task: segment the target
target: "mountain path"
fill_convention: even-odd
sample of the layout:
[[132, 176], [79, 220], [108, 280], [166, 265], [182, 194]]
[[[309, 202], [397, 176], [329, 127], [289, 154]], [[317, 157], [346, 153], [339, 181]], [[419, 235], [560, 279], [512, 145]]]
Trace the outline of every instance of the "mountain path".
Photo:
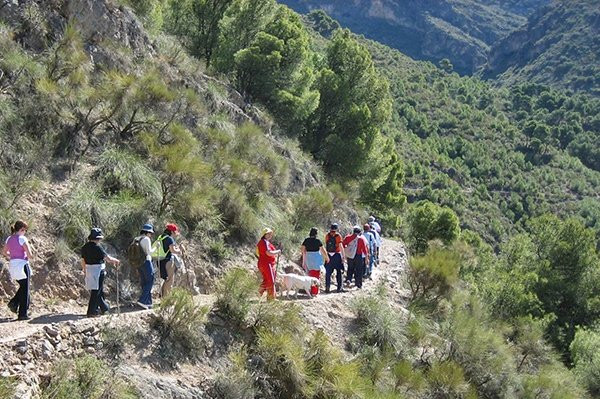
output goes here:
[[[374, 268], [372, 279], [364, 281], [362, 290], [351, 288], [344, 293], [335, 293], [325, 294], [324, 290], [312, 299], [303, 294], [299, 294], [297, 300], [292, 293], [289, 298], [282, 296], [277, 300], [291, 301], [299, 305], [303, 316], [312, 328], [322, 328], [334, 338], [342, 338], [349, 322], [353, 317], [351, 300], [359, 295], [372, 292], [381, 281], [401, 298], [407, 296], [401, 281], [407, 262], [407, 256], [404, 244], [399, 241], [384, 239], [381, 254], [381, 261], [379, 267]], [[16, 341], [25, 339], [43, 330], [45, 326], [70, 324], [84, 327], [97, 326], [113, 322], [126, 323], [133, 322], [154, 310], [143, 310], [130, 303], [121, 303], [119, 314], [115, 306], [109, 315], [96, 318], [85, 318], [86, 307], [72, 300], [49, 306], [42, 305], [39, 309], [33, 303], [31, 310], [31, 321], [16, 321], [13, 315], [6, 308], [4, 303], [0, 312], [0, 344], [6, 344]], [[211, 305], [215, 299], [214, 295], [199, 294], [194, 297], [199, 305]], [[324, 287], [324, 273], [322, 273], [322, 282]], [[335, 282], [331, 285], [335, 288]]]

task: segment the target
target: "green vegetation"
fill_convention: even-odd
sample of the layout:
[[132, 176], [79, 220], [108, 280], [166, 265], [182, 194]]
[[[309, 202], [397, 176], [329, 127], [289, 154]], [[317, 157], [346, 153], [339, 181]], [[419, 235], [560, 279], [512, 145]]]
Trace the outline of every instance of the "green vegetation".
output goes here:
[[89, 355], [86, 355], [75, 360], [62, 360], [57, 362], [53, 367], [48, 386], [43, 386], [42, 393], [42, 398], [47, 399], [75, 399], [86, 398], [93, 399], [112, 398], [135, 399], [140, 397], [137, 391], [125, 381], [121, 378], [115, 375], [108, 366], [101, 361]]
[[527, 24], [502, 40], [491, 49], [490, 60], [483, 76], [497, 78], [500, 82], [509, 84], [529, 82], [547, 84], [559, 88], [600, 96], [600, 44], [597, 39], [597, 19], [600, 15], [597, 4], [594, 0], [580, 0], [568, 2], [551, 2], [549, 6], [542, 11], [531, 16]]

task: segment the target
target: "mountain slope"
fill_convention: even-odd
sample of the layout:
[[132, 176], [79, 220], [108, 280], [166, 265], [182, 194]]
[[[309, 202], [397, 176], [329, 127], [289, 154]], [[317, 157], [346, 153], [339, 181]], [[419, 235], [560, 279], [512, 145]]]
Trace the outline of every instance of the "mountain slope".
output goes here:
[[525, 13], [535, 5], [545, 4], [543, 0], [532, 0], [527, 7], [513, 7], [509, 4], [491, 1], [483, 2], [467, 0], [419, 1], [364, 0], [349, 2], [338, 0], [282, 0], [281, 2], [303, 13], [318, 9], [324, 10], [343, 25], [357, 33], [397, 49], [414, 58], [436, 62], [447, 57], [452, 63], [456, 71], [462, 74], [470, 74], [486, 62], [489, 46], [526, 22], [524, 15], [514, 11]]
[[579, 0], [577, 1], [557, 1], [531, 16], [527, 24], [500, 41], [492, 47], [488, 63], [483, 74], [485, 78], [496, 78], [508, 85], [520, 82], [531, 82], [549, 84], [555, 87], [590, 93], [596, 96], [600, 95], [600, 8], [596, 0]]

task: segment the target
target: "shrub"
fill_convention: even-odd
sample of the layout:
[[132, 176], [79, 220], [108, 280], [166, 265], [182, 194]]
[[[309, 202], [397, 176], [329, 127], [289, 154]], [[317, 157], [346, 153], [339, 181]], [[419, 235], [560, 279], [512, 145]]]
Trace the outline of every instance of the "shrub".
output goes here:
[[111, 356], [114, 358], [120, 357], [124, 352], [128, 344], [134, 343], [139, 339], [144, 342], [147, 341], [147, 337], [142, 339], [136, 331], [129, 327], [125, 326], [125, 327], [104, 327], [101, 332], [103, 345], [103, 349]]
[[408, 272], [407, 280], [414, 300], [421, 302], [436, 302], [450, 294], [452, 289], [459, 280], [460, 258], [458, 254], [453, 250], [437, 247], [428, 250], [426, 254], [422, 256], [415, 256], [410, 259], [410, 266]]
[[258, 338], [256, 348], [256, 353], [262, 360], [262, 369], [266, 375], [268, 385], [268, 389], [273, 397], [280, 398], [301, 398], [309, 395], [310, 389], [309, 382], [310, 378], [303, 352], [303, 348], [294, 337], [286, 333], [272, 332], [263, 330], [258, 333]]
[[568, 399], [585, 398], [586, 396], [582, 389], [576, 383], [571, 372], [562, 366], [555, 366], [549, 365], [543, 367], [536, 375], [525, 375], [523, 385], [523, 393], [522, 397], [525, 399], [553, 398]]
[[427, 373], [427, 380], [429, 384], [429, 395], [434, 398], [455, 398], [476, 399], [477, 395], [476, 391], [469, 384], [466, 380], [463, 368], [458, 364], [452, 361], [435, 362]]
[[459, 220], [455, 213], [451, 209], [439, 206], [428, 201], [423, 201], [416, 204], [411, 210], [409, 215], [410, 235], [411, 248], [415, 253], [420, 254], [424, 253], [428, 248], [428, 242], [435, 239], [440, 239], [446, 244], [453, 242], [460, 234]]
[[355, 315], [355, 319], [358, 329], [354, 336], [355, 340], [354, 345], [356, 349], [360, 349], [364, 347], [370, 347], [375, 348], [382, 354], [397, 354], [404, 350], [406, 339], [401, 331], [402, 323], [397, 314], [390, 306], [384, 291], [380, 291], [374, 295], [360, 297], [354, 300], [352, 305]]
[[257, 296], [258, 290], [258, 282], [254, 274], [246, 269], [240, 268], [232, 268], [226, 272], [217, 284], [216, 291], [216, 300], [215, 305], [220, 314], [226, 317], [235, 323], [241, 324], [245, 323], [250, 309], [250, 298]]
[[163, 298], [153, 325], [159, 332], [160, 338], [158, 349], [165, 358], [173, 362], [180, 356], [187, 359], [194, 360], [198, 357], [204, 346], [202, 333], [203, 325], [209, 309], [205, 306], [199, 306], [195, 304], [193, 296], [184, 289], [176, 288], [165, 298]]
[[574, 372], [580, 382], [592, 395], [596, 396], [600, 395], [600, 332], [590, 329], [579, 328], [575, 334], [575, 337], [570, 346], [571, 355], [574, 363]]
[[255, 388], [252, 374], [246, 368], [248, 360], [247, 352], [243, 349], [237, 348], [229, 353], [230, 364], [226, 371], [218, 375], [216, 379], [214, 388], [216, 397], [222, 399], [254, 399], [257, 393]]
[[268, 331], [276, 333], [288, 334], [301, 340], [305, 331], [305, 323], [300, 314], [301, 309], [299, 305], [293, 303], [277, 301], [260, 301], [253, 311], [253, 316], [254, 322], [253, 326], [255, 331]]
[[[141, 397], [134, 388], [122, 379], [114, 375], [110, 368], [100, 360], [88, 355], [86, 355], [75, 360], [62, 360], [53, 365], [50, 381], [48, 385], [42, 388], [42, 398], [47, 399], [78, 399], [82, 398], [95, 399], [113, 398], [126, 399], [133, 399]], [[110, 380], [109, 384], [105, 383]]]
[[401, 390], [410, 395], [417, 396], [421, 394], [427, 387], [427, 382], [423, 372], [419, 369], [415, 369], [409, 361], [405, 360], [402, 360], [393, 365], [392, 370], [394, 389], [397, 392]]
[[295, 197], [293, 201], [294, 208], [293, 219], [293, 224], [295, 229], [307, 228], [313, 225], [325, 224], [333, 210], [333, 198], [330, 192], [325, 187], [314, 187]]
[[13, 398], [15, 393], [15, 389], [16, 383], [15, 379], [10, 377], [0, 377], [0, 397], [5, 398]]

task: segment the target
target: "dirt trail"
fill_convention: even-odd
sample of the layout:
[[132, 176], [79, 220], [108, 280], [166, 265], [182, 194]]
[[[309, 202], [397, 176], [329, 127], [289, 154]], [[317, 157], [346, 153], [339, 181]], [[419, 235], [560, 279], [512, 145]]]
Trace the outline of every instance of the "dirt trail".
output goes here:
[[[280, 300], [291, 301], [301, 306], [303, 315], [313, 329], [322, 328], [333, 338], [339, 338], [343, 340], [343, 336], [348, 324], [353, 317], [351, 306], [351, 300], [358, 295], [370, 292], [381, 282], [401, 297], [405, 294], [401, 286], [401, 279], [405, 269], [407, 258], [405, 248], [403, 243], [391, 240], [384, 240], [382, 251], [382, 260], [380, 266], [374, 269], [372, 280], [365, 280], [362, 291], [352, 288], [343, 293], [320, 294], [312, 299], [300, 294], [296, 300], [292, 294], [289, 299], [284, 297]], [[129, 320], [136, 317], [141, 317], [148, 312], [128, 303], [121, 306], [121, 316], [113, 308], [110, 315], [91, 319], [85, 317], [86, 307], [74, 301], [69, 301], [42, 308], [32, 305], [32, 319], [28, 321], [16, 321], [13, 314], [9, 313], [4, 303], [0, 311], [0, 344], [23, 339], [35, 334], [43, 329], [45, 325], [71, 323], [79, 325], [100, 325], [119, 317]], [[213, 295], [197, 295], [196, 300], [202, 304], [211, 304], [214, 300]]]

